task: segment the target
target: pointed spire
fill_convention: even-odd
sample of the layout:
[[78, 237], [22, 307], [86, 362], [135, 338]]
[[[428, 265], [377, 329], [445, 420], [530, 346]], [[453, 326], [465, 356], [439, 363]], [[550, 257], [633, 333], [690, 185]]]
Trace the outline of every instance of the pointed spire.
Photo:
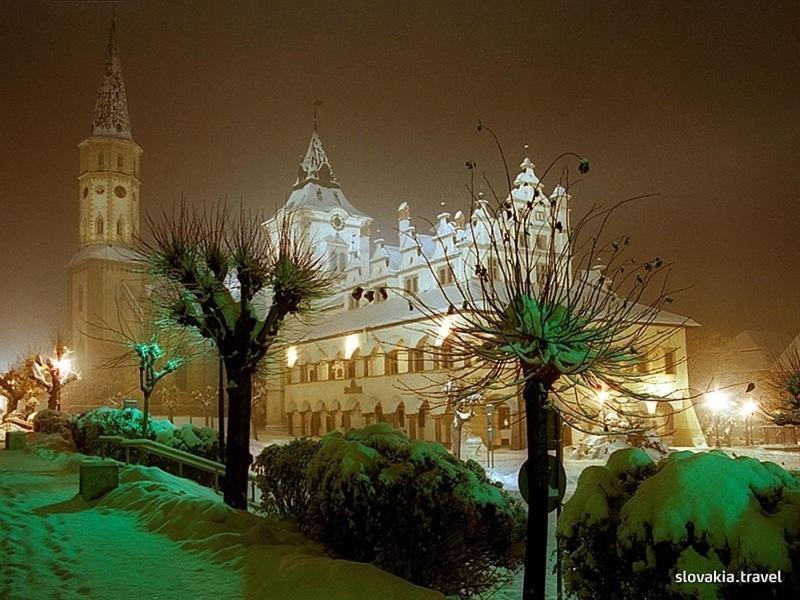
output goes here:
[[316, 119], [315, 117], [314, 129], [305, 157], [300, 165], [297, 178], [293, 189], [299, 189], [309, 182], [313, 182], [323, 187], [339, 188], [340, 186], [323, 146], [319, 135], [316, 128]]
[[131, 132], [127, 104], [126, 92], [122, 74], [121, 63], [117, 52], [115, 20], [112, 14], [111, 26], [106, 53], [106, 58], [103, 79], [98, 91], [94, 113], [92, 135], [97, 136], [110, 136], [131, 139]]

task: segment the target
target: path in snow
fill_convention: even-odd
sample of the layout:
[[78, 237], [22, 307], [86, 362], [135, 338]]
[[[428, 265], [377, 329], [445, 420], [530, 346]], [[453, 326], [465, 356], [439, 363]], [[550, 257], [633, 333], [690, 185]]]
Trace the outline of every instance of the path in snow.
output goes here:
[[12, 599], [48, 598], [78, 599], [93, 598], [137, 599], [203, 597], [238, 597], [243, 587], [242, 574], [229, 571], [200, 552], [187, 552], [176, 542], [141, 527], [134, 513], [105, 507], [92, 508], [77, 495], [78, 475], [68, 462], [52, 462], [31, 454], [1, 451], [0, 456], [0, 546], [3, 550], [0, 567], [0, 597]]
[[283, 600], [442, 600], [441, 594], [416, 586], [369, 565], [330, 558], [316, 545], [298, 533], [292, 525], [228, 508], [213, 491], [156, 469], [134, 465], [121, 470], [119, 487], [99, 500], [87, 504], [78, 494], [77, 466], [84, 457], [69, 450], [57, 437], [31, 434], [28, 451], [0, 452], [0, 599], [27, 600], [33, 598], [143, 600], [147, 599], [276, 598]]

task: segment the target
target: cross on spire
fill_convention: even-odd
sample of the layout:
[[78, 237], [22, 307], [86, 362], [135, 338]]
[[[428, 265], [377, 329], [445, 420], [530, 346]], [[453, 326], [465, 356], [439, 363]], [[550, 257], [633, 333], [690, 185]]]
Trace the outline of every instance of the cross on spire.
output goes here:
[[313, 105], [313, 131], [316, 132], [318, 131], [317, 123], [318, 113], [318, 107], [322, 105], [322, 101], [316, 98]]

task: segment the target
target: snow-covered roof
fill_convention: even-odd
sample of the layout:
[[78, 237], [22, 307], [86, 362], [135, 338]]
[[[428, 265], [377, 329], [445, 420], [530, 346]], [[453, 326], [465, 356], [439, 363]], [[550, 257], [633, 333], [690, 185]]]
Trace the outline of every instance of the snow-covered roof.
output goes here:
[[102, 260], [127, 263], [130, 264], [138, 261], [138, 255], [134, 252], [122, 246], [106, 244], [92, 244], [82, 248], [74, 255], [66, 266], [67, 270], [68, 269], [88, 260]]
[[112, 20], [107, 49], [103, 80], [98, 90], [92, 126], [92, 136], [108, 136], [128, 139], [132, 138], [127, 102], [125, 86], [122, 74], [121, 62], [117, 53], [115, 24]]
[[321, 139], [315, 127], [305, 156], [298, 169], [298, 173], [292, 192], [287, 200], [285, 207], [289, 211], [301, 208], [308, 208], [325, 212], [339, 208], [354, 216], [368, 216], [352, 205], [342, 190], [322, 143]]
[[[390, 293], [390, 298], [383, 302], [371, 303], [354, 310], [347, 311], [346, 316], [339, 314], [335, 317], [309, 327], [303, 334], [303, 341], [307, 341], [341, 335], [348, 332], [366, 329], [377, 329], [416, 322], [424, 319], [425, 315], [415, 308], [410, 307], [408, 299]], [[419, 301], [431, 311], [447, 312], [448, 304], [461, 305], [464, 299], [457, 285], [453, 284], [441, 288], [437, 287], [418, 293]], [[683, 326], [697, 326], [696, 321], [662, 309], [651, 322], [655, 325], [682, 327]], [[476, 278], [469, 282], [471, 296], [476, 299], [480, 296], [480, 286]], [[631, 314], [644, 313], [647, 307], [637, 305]]]
[[367, 217], [367, 215], [353, 206], [340, 188], [333, 188], [324, 186], [309, 180], [303, 187], [293, 190], [286, 202], [285, 209], [289, 211], [305, 208], [327, 212], [335, 208], [339, 208], [351, 215]]

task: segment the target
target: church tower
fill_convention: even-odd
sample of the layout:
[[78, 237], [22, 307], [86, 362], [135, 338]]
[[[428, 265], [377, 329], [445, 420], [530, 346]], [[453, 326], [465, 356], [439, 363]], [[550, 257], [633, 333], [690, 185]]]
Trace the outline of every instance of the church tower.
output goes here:
[[[121, 349], [102, 340], [113, 338], [112, 330], [119, 329], [121, 322], [134, 316], [142, 294], [143, 278], [137, 268], [130, 245], [139, 229], [140, 161], [143, 149], [132, 139], [125, 87], [117, 48], [115, 24], [112, 18], [105, 59], [104, 72], [96, 100], [91, 135], [79, 144], [78, 207], [78, 250], [66, 267], [68, 280], [67, 293], [68, 329], [76, 365], [84, 374], [84, 381], [114, 380], [109, 374], [100, 372], [89, 375]], [[104, 390], [92, 389], [80, 394], [82, 403], [90, 403], [92, 395], [123, 390], [114, 389]], [[109, 383], [108, 387], [120, 387]]]

